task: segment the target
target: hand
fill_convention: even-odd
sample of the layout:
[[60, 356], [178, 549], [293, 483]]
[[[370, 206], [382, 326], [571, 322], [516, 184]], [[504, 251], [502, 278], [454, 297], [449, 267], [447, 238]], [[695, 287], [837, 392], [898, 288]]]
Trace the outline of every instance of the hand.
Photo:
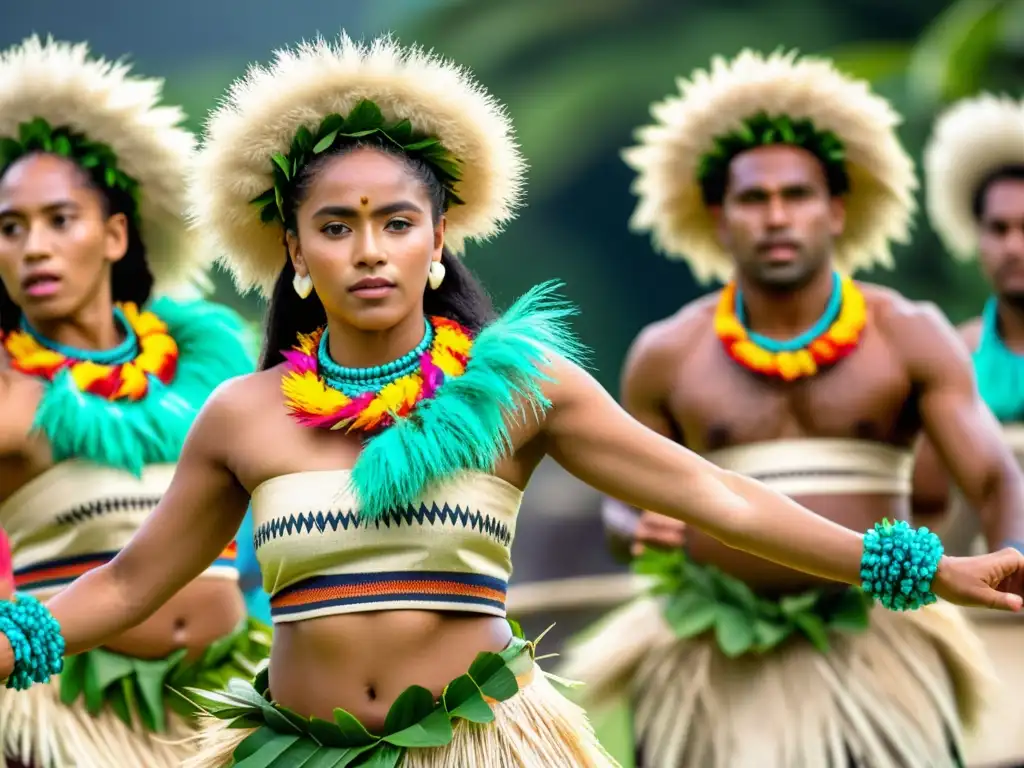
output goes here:
[[685, 541], [686, 524], [675, 519], [649, 511], [644, 511], [639, 519], [634, 536], [634, 542], [631, 548], [631, 554], [635, 557], [641, 555], [647, 545], [665, 548], [683, 548]]
[[1021, 610], [1024, 599], [1024, 555], [1012, 548], [1005, 548], [996, 552], [974, 557], [942, 557], [933, 583], [933, 590], [938, 597], [961, 606], [984, 607], [1015, 612]]

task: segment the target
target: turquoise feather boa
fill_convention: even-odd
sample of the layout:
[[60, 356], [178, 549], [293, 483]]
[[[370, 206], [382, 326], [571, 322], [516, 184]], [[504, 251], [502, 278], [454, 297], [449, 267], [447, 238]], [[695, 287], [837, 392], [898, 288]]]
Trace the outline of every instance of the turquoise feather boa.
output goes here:
[[527, 410], [543, 411], [551, 405], [542, 392], [542, 384], [552, 380], [545, 368], [556, 356], [581, 364], [588, 352], [573, 334], [567, 319], [577, 313], [576, 308], [555, 294], [562, 283], [550, 281], [537, 286], [519, 299], [503, 316], [483, 329], [475, 340], [465, 374], [444, 382], [433, 399], [420, 404], [413, 413], [369, 440], [352, 470], [351, 484], [360, 503], [360, 517], [368, 523], [380, 519], [390, 510], [402, 507], [418, 497], [427, 486], [463, 471], [492, 471], [499, 460], [511, 450], [508, 422], [526, 414]]
[[187, 434], [200, 408], [216, 387], [227, 379], [252, 372], [254, 364], [251, 354], [250, 332], [241, 318], [229, 308], [203, 301], [180, 302], [167, 298], [158, 298], [147, 308], [166, 323], [179, 348], [178, 368], [174, 380], [166, 386], [151, 376], [148, 395], [139, 402], [114, 402], [80, 391], [67, 371], [61, 372], [46, 388], [34, 420], [34, 428], [46, 435], [55, 461], [82, 459], [127, 470], [138, 476], [147, 464], [176, 462]]

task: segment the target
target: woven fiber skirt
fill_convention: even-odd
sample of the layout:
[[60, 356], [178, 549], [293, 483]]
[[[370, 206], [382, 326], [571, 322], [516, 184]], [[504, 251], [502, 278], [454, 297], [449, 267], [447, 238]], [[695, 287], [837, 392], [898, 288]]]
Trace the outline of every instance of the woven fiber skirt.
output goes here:
[[850, 764], [881, 768], [941, 768], [964, 765], [964, 730], [974, 725], [994, 683], [984, 648], [958, 608], [940, 603], [914, 612], [894, 613], [873, 605], [857, 590], [808, 593], [770, 602], [727, 582], [731, 577], [702, 569], [672, 593], [640, 598], [615, 612], [571, 644], [558, 673], [583, 682], [581, 703], [593, 712], [628, 700], [641, 768], [847, 768]]
[[193, 693], [210, 714], [200, 735], [200, 752], [183, 764], [185, 768], [222, 768], [243, 764], [248, 768], [270, 768], [297, 765], [369, 765], [380, 768], [615, 768], [617, 764], [601, 747], [583, 711], [558, 692], [533, 659], [533, 645], [518, 638], [501, 654], [480, 653], [468, 672], [448, 685], [439, 700], [425, 689], [414, 686], [402, 693], [388, 712], [384, 734], [370, 734], [354, 716], [336, 709], [334, 722], [305, 718], [278, 706], [271, 700], [265, 669], [251, 686], [235, 680], [224, 693]]
[[0, 689], [0, 740], [4, 746], [0, 765], [10, 768], [177, 768], [194, 751], [198, 712], [182, 692], [194, 685], [225, 685], [233, 678], [250, 679], [270, 651], [270, 627], [250, 618], [237, 632], [216, 642], [197, 661], [185, 662], [182, 650], [163, 660], [142, 660], [99, 649], [65, 659], [65, 671], [48, 682], [23, 691]]

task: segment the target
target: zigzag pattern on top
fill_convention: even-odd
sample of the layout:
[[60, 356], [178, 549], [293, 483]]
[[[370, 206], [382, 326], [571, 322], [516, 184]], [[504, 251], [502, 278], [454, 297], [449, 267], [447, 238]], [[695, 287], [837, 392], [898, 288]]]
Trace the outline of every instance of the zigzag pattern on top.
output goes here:
[[[489, 515], [456, 505], [453, 510], [447, 503], [440, 507], [435, 503], [428, 506], [423, 503], [389, 511], [385, 516], [374, 521], [366, 521], [365, 526], [372, 525], [378, 529], [382, 526], [387, 527], [428, 523], [432, 525], [457, 524], [482, 532], [507, 547], [511, 546], [512, 536], [507, 525]], [[350, 510], [295, 514], [278, 518], [258, 526], [254, 534], [254, 544], [257, 549], [275, 539], [300, 533], [310, 534], [315, 530], [324, 533], [329, 528], [334, 531], [360, 527], [360, 513]]]
[[114, 512], [148, 510], [154, 509], [161, 499], [161, 495], [148, 495], [150, 496], [126, 497], [113, 498], [90, 502], [77, 506], [55, 518], [55, 523], [59, 525], [74, 524], [79, 523]]

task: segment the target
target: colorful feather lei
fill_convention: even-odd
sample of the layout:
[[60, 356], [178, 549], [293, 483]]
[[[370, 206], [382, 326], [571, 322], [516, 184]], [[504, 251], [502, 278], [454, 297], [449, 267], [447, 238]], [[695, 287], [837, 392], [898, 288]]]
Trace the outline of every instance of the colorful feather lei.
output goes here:
[[226, 307], [202, 301], [179, 302], [168, 298], [158, 298], [148, 310], [163, 323], [178, 349], [176, 370], [172, 379], [166, 382], [154, 375], [148, 376], [146, 395], [139, 400], [123, 399], [114, 401], [82, 391], [68, 367], [58, 370], [46, 384], [43, 397], [35, 415], [34, 427], [46, 436], [55, 460], [82, 459], [140, 474], [144, 465], [177, 461], [186, 436], [200, 408], [217, 386], [230, 378], [252, 372], [254, 365], [251, 353], [250, 331], [238, 315]]
[[173, 380], [177, 367], [179, 349], [165, 323], [152, 312], [140, 312], [135, 303], [118, 304], [119, 313], [137, 341], [137, 353], [134, 358], [123, 363], [108, 365], [75, 358], [46, 346], [25, 330], [13, 331], [2, 338], [3, 347], [10, 357], [12, 368], [27, 375], [39, 377], [51, 382], [59, 372], [66, 370], [81, 391], [113, 401], [122, 399], [137, 402], [147, 395], [152, 377], [166, 385]]
[[[359, 502], [361, 519], [371, 522], [417, 498], [429, 486], [464, 471], [491, 472], [512, 447], [507, 425], [531, 411], [542, 411], [551, 406], [541, 387], [552, 380], [548, 367], [557, 357], [582, 365], [588, 352], [572, 332], [568, 321], [578, 310], [556, 294], [562, 283], [551, 281], [536, 286], [519, 299], [502, 317], [488, 325], [473, 339], [457, 323], [433, 320], [436, 335], [429, 354], [435, 368], [419, 367], [433, 378], [382, 397], [383, 389], [374, 395], [398, 406], [390, 409], [387, 425], [368, 438], [351, 474], [351, 486]], [[288, 378], [297, 374], [297, 365], [307, 366], [300, 373], [307, 396], [321, 398], [319, 404], [304, 403], [303, 420], [310, 425], [334, 424], [333, 418], [357, 418], [348, 414], [340, 417], [345, 397], [340, 393], [319, 395], [325, 383], [312, 384], [316, 345], [309, 337], [302, 356], [289, 361]], [[332, 414], [324, 422], [317, 421], [321, 413]], [[355, 419], [346, 424], [355, 428]]]
[[392, 380], [382, 379], [381, 386], [350, 394], [333, 387], [321, 372], [318, 356], [325, 330], [321, 328], [308, 335], [300, 334], [298, 344], [292, 350], [284, 352], [288, 371], [282, 379], [282, 390], [287, 410], [303, 426], [367, 433], [371, 434], [392, 425], [395, 420], [407, 416], [421, 401], [431, 399], [445, 378], [463, 375], [473, 342], [470, 333], [458, 323], [441, 317], [430, 317], [429, 322], [434, 334], [429, 348], [419, 355], [417, 368]]
[[735, 282], [728, 283], [723, 290], [714, 317], [715, 330], [728, 356], [742, 366], [757, 373], [789, 382], [816, 375], [821, 368], [832, 365], [852, 353], [858, 346], [867, 318], [867, 308], [865, 298], [853, 280], [847, 276], [839, 280], [838, 308], [837, 317], [820, 333], [814, 334], [796, 349], [768, 349], [769, 340], [758, 341], [757, 336], [748, 331], [736, 312], [737, 288]]

